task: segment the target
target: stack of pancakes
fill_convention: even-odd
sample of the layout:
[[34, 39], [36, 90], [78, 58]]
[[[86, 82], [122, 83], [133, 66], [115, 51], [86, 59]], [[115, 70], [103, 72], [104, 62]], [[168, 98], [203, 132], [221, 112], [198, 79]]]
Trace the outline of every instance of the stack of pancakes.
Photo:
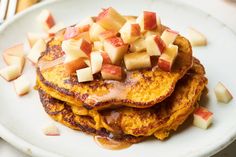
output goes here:
[[[192, 49], [189, 41], [179, 34], [174, 43], [179, 47], [179, 52], [171, 72], [167, 72], [163, 71], [158, 68], [146, 69], [127, 72], [126, 80], [118, 81], [96, 79], [92, 82], [78, 83], [76, 75], [68, 75], [65, 70], [63, 64], [58, 64], [49, 68], [37, 68], [37, 86], [41, 101], [47, 114], [55, 120], [73, 129], [81, 131], [89, 134], [102, 136], [119, 141], [134, 143], [138, 142], [150, 136], [154, 136], [158, 139], [162, 140], [168, 137], [171, 132], [176, 130], [192, 113], [197, 106], [197, 102], [200, 98], [207, 83], [204, 68], [198, 60], [192, 56]], [[61, 48], [62, 39], [61, 36], [62, 33], [58, 33], [58, 35], [47, 44], [47, 49], [40, 58], [38, 62], [52, 62], [63, 57], [64, 53]]]

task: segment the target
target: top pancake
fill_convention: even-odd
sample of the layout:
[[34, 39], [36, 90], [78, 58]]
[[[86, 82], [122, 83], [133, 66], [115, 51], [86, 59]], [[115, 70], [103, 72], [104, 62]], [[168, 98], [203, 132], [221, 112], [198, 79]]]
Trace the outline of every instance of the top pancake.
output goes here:
[[[63, 65], [61, 64], [55, 66], [47, 69], [43, 69], [37, 68], [37, 83], [49, 94], [58, 99], [77, 106], [82, 106], [82, 105], [88, 109], [98, 109], [110, 107], [110, 104], [116, 106], [121, 104], [127, 106], [138, 108], [145, 108], [150, 107], [162, 101], [169, 96], [174, 91], [177, 81], [182, 78], [191, 66], [192, 64], [192, 50], [189, 41], [183, 37], [179, 35], [175, 41], [174, 44], [179, 47], [179, 52], [171, 72], [167, 72], [163, 71], [158, 68], [140, 70], [128, 72], [127, 77], [122, 81], [110, 81], [98, 79], [92, 82], [78, 83], [76, 76], [71, 76], [67, 74]], [[61, 38], [55, 38], [47, 44], [47, 50], [44, 52], [39, 60], [39, 63], [52, 61], [61, 57], [65, 54], [64, 53], [61, 48]]]

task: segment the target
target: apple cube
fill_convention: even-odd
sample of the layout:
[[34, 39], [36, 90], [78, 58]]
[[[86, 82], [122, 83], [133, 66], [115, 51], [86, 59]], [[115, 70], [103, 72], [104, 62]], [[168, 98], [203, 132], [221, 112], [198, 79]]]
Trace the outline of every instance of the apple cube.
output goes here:
[[124, 56], [124, 60], [125, 64], [127, 70], [134, 70], [146, 68], [150, 68], [151, 66], [151, 61], [150, 56], [146, 53], [148, 52], [136, 52], [132, 53], [129, 53]]
[[77, 72], [75, 71], [86, 67], [87, 67], [87, 65], [84, 60], [83, 58], [80, 58], [66, 62], [64, 62], [64, 66], [66, 70], [67, 73], [70, 74]]
[[201, 107], [197, 108], [194, 112], [194, 116], [193, 125], [200, 128], [205, 129], [207, 129], [212, 122], [213, 120], [213, 113], [207, 110], [207, 109], [203, 107]]
[[75, 60], [79, 58], [89, 58], [90, 54], [92, 50], [92, 46], [89, 42], [84, 39], [77, 40], [71, 39], [67, 40], [66, 40], [62, 42], [62, 49], [66, 54], [66, 61], [64, 62], [69, 62]]
[[99, 34], [105, 31], [105, 29], [98, 24], [97, 23], [93, 23], [91, 27], [90, 28], [89, 33], [91, 41], [98, 41], [99, 39]]
[[67, 27], [64, 35], [64, 40], [66, 40], [74, 38], [79, 34], [78, 29], [75, 27]]
[[48, 33], [50, 37], [54, 36], [55, 34], [66, 27], [64, 23], [61, 22], [55, 25], [51, 28], [48, 30]]
[[92, 52], [90, 57], [91, 61], [91, 64], [92, 74], [94, 74], [101, 71], [103, 62], [103, 58], [100, 52], [98, 51], [96, 52]]
[[83, 33], [79, 33], [74, 39], [76, 40], [83, 39], [91, 43], [91, 41], [90, 37], [89, 32], [81, 32]]
[[124, 43], [122, 39], [119, 37], [114, 37], [112, 38], [106, 39], [104, 42], [104, 48], [105, 52], [107, 52], [112, 62], [112, 64], [120, 64], [121, 60], [122, 60], [124, 55], [128, 50], [128, 45]]
[[105, 9], [100, 13], [96, 19], [96, 23], [97, 23], [103, 27], [104, 28], [108, 30], [113, 30], [118, 32], [125, 23], [126, 21], [127, 20], [114, 9], [112, 7], [108, 7], [110, 8]]
[[103, 42], [99, 41], [95, 41], [93, 44], [93, 50], [98, 51], [103, 51], [104, 49], [104, 47]]
[[21, 75], [20, 77], [13, 81], [14, 87], [17, 95], [22, 96], [26, 94], [30, 91], [30, 82], [26, 76], [25, 75]]
[[44, 33], [36, 33], [28, 32], [27, 35], [28, 42], [31, 48], [32, 48], [37, 41], [41, 39], [45, 40], [49, 37], [48, 34]]
[[4, 59], [7, 65], [17, 65], [20, 69], [21, 73], [24, 67], [25, 62], [25, 58], [24, 57], [14, 56], [6, 54], [4, 55]]
[[55, 21], [50, 11], [45, 9], [46, 10], [42, 10], [38, 17], [37, 18], [37, 19], [42, 25], [45, 30], [49, 30], [51, 28], [55, 25]]
[[103, 60], [103, 64], [112, 64], [112, 62], [109, 56], [106, 52], [101, 52], [101, 53]]
[[157, 35], [151, 35], [153, 36], [148, 36], [145, 41], [146, 43], [146, 47], [147, 53], [151, 56], [160, 56], [162, 54], [166, 47], [166, 45], [161, 38]]
[[192, 46], [203, 46], [207, 45], [207, 40], [205, 36], [200, 32], [193, 28], [188, 28], [187, 32], [188, 32], [187, 38], [189, 39]]
[[92, 17], [88, 17], [88, 18], [83, 19], [75, 26], [78, 27], [85, 26], [86, 25], [90, 25], [91, 26], [94, 22], [94, 21]]
[[9, 56], [13, 56], [24, 57], [25, 53], [24, 55], [24, 44], [18, 44], [16, 45], [11, 47], [4, 50], [3, 53], [3, 58], [5, 61], [6, 62], [7, 62], [5, 57], [11, 55]]
[[34, 64], [35, 64], [39, 61], [38, 60], [42, 53], [43, 52], [46, 50], [46, 44], [44, 40], [41, 39], [37, 41], [32, 48], [27, 56], [28, 59]]
[[52, 124], [48, 126], [43, 129], [43, 133], [47, 136], [60, 136], [60, 132], [59, 129], [54, 125]]
[[121, 80], [122, 78], [122, 68], [119, 66], [109, 64], [105, 64], [102, 66], [101, 75], [102, 73], [102, 78], [106, 80]]
[[153, 35], [159, 35], [161, 34], [157, 31], [146, 31], [144, 35], [145, 39], [146, 38]]
[[99, 35], [99, 39], [100, 41], [104, 41], [104, 40], [109, 38], [116, 37], [117, 33], [116, 31], [109, 30], [107, 31], [101, 32]]
[[12, 65], [8, 66], [2, 69], [0, 69], [0, 76], [6, 80], [9, 81], [13, 80], [20, 76], [21, 74], [20, 68], [16, 65]]
[[139, 52], [147, 50], [146, 49], [146, 43], [144, 38], [140, 38], [138, 39], [134, 42], [130, 44], [130, 49], [128, 49], [132, 52]]
[[79, 26], [75, 27], [77, 28], [79, 33], [88, 32], [91, 26], [88, 24], [87, 25]]
[[87, 68], [80, 69], [76, 71], [77, 75], [78, 82], [85, 82], [92, 81], [93, 80], [93, 76], [92, 72], [91, 67], [87, 67]]
[[219, 81], [214, 90], [215, 92], [216, 97], [218, 102], [229, 103], [233, 98], [233, 97], [227, 88], [220, 82]]
[[140, 27], [139, 24], [134, 23], [126, 22], [120, 30], [121, 38], [123, 39], [124, 43], [129, 43], [133, 42], [138, 39], [141, 35]]
[[178, 46], [174, 45], [169, 45], [159, 58], [158, 60], [158, 64], [159, 68], [163, 70], [163, 71], [170, 72], [172, 68], [172, 66], [178, 54]]
[[179, 33], [175, 31], [168, 29], [167, 29], [162, 33], [161, 38], [168, 47], [169, 44], [173, 44], [173, 43], [177, 37]]
[[139, 15], [136, 21], [140, 26], [141, 30], [141, 32], [148, 31], [148, 30], [152, 30], [156, 29], [158, 24], [157, 23], [157, 16], [155, 12], [144, 11], [140, 16]]

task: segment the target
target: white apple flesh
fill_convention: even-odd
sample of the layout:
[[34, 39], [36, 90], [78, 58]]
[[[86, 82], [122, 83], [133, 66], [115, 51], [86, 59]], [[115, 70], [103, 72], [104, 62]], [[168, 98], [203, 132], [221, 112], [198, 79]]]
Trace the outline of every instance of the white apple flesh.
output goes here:
[[205, 108], [204, 107], [201, 107], [197, 108], [194, 112], [194, 116], [193, 125], [199, 128], [203, 129], [207, 129], [211, 124], [213, 120], [213, 113], [209, 111]]
[[155, 12], [144, 11], [140, 16], [139, 15], [136, 21], [140, 26], [141, 30], [141, 32], [144, 32], [150, 30], [155, 30], [157, 27], [157, 16]]
[[179, 33], [175, 31], [168, 29], [167, 29], [162, 33], [161, 38], [168, 47], [169, 44], [173, 44]]
[[78, 82], [84, 82], [93, 81], [93, 76], [92, 72], [91, 67], [87, 67], [87, 68], [80, 69], [76, 71], [77, 75]]
[[64, 66], [67, 73], [70, 74], [77, 72], [75, 71], [86, 67], [87, 67], [87, 65], [84, 60], [83, 58], [78, 58], [74, 60], [72, 58], [71, 60], [69, 59], [71, 61], [64, 62]]
[[124, 43], [131, 43], [138, 39], [141, 35], [141, 32], [139, 24], [136, 23], [126, 22], [120, 30], [121, 38], [123, 39]]
[[214, 89], [215, 94], [218, 102], [227, 103], [229, 103], [233, 98], [232, 94], [231, 94], [227, 88], [220, 82], [219, 81]]
[[43, 131], [44, 135], [49, 136], [60, 136], [60, 132], [59, 129], [54, 125], [52, 124], [48, 126], [43, 129]]
[[206, 46], [207, 44], [207, 40], [205, 36], [205, 35], [193, 28], [188, 28], [187, 31], [188, 35], [187, 33], [187, 38], [188, 38], [192, 46]]
[[146, 68], [150, 68], [151, 66], [151, 61], [150, 56], [146, 53], [148, 52], [133, 52], [135, 53], [130, 53], [125, 55], [124, 58], [125, 65], [127, 70], [134, 70]]
[[93, 74], [97, 73], [101, 71], [103, 62], [103, 58], [101, 54], [101, 52], [97, 51], [96, 52], [92, 52], [90, 56], [91, 64], [92, 74]]
[[132, 43], [130, 45], [130, 49], [128, 49], [132, 52], [139, 52], [147, 50], [146, 49], [146, 43], [144, 38], [140, 38], [138, 39]]
[[40, 22], [45, 30], [49, 30], [51, 28], [55, 25], [55, 21], [50, 11], [46, 9], [44, 10], [42, 10], [40, 14], [39, 14], [37, 18], [38, 22]]
[[102, 66], [101, 75], [102, 73], [102, 78], [106, 80], [121, 80], [122, 78], [122, 68], [119, 66], [109, 64], [105, 64]]
[[66, 27], [64, 23], [60, 22], [60, 23], [55, 24], [53, 27], [48, 30], [48, 33], [50, 37], [54, 36], [55, 34]]
[[15, 79], [21, 75], [21, 68], [20, 70], [19, 66], [15, 65], [12, 65], [8, 66], [4, 68], [0, 69], [0, 76], [6, 80], [7, 81], [11, 81]]
[[93, 41], [99, 41], [99, 34], [107, 30], [105, 30], [105, 29], [98, 24], [97, 23], [93, 23], [90, 28], [89, 33], [91, 41], [95, 42]]
[[157, 35], [150, 35], [152, 36], [148, 36], [145, 40], [146, 44], [146, 48], [147, 52], [150, 56], [160, 56], [162, 54], [166, 47], [166, 45], [162, 39]]
[[23, 74], [23, 75], [20, 76], [20, 77], [13, 81], [14, 87], [17, 95], [22, 96], [26, 94], [30, 91], [30, 82], [27, 77]]
[[96, 51], [103, 51], [104, 49], [104, 47], [103, 42], [99, 41], [95, 41], [93, 44], [93, 50]]
[[44, 33], [38, 33], [28, 32], [27, 35], [27, 39], [30, 46], [32, 48], [37, 41], [41, 39], [45, 40], [49, 38], [48, 34]]
[[43, 39], [39, 39], [34, 45], [27, 56], [28, 59], [34, 64], [35, 64], [39, 61], [38, 60], [42, 53], [43, 52], [46, 50], [46, 44], [44, 40]]

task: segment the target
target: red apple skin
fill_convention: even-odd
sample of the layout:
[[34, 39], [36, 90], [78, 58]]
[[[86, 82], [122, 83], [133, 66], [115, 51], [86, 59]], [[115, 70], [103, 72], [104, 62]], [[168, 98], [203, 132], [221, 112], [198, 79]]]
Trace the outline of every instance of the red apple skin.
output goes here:
[[83, 58], [79, 58], [77, 59], [67, 63], [64, 63], [64, 67], [65, 67], [67, 73], [70, 74], [77, 72], [76, 71], [76, 70], [84, 68], [88, 67], [87, 66], [87, 64], [85, 63]]
[[80, 49], [84, 52], [90, 57], [90, 54], [92, 50], [92, 44], [91, 44], [87, 41], [83, 39], [81, 40], [83, 40], [80, 48], [82, 48]]
[[106, 52], [101, 52], [101, 53], [103, 60], [103, 64], [112, 64], [112, 62], [109, 56]]
[[167, 29], [165, 30], [171, 33], [176, 34], [177, 34], [178, 36], [179, 32], [169, 29]]
[[117, 47], [124, 46], [125, 45], [123, 41], [120, 37], [112, 37], [114, 38], [110, 38], [105, 41], [109, 41], [107, 42], [111, 43], [111, 45], [115, 46], [113, 47]]
[[78, 33], [88, 32], [90, 28], [90, 25], [89, 24], [82, 26], [78, 27]]
[[50, 14], [48, 18], [45, 20], [47, 21], [45, 21], [49, 28], [52, 28], [55, 24], [55, 22], [53, 16]]
[[198, 115], [205, 120], [208, 120], [211, 115], [212, 117], [213, 113], [202, 107], [197, 108], [194, 112], [194, 114]]
[[105, 18], [108, 13], [110, 8], [105, 8], [107, 9], [102, 9], [104, 10], [100, 13], [99, 14], [96, 18], [96, 22], [104, 18], [104, 16]]
[[111, 30], [107, 30], [109, 31], [105, 31], [99, 34], [99, 37], [103, 39], [104, 40], [109, 38], [116, 37], [117, 33], [118, 32]]
[[79, 33], [77, 28], [73, 27], [67, 27], [64, 35], [64, 40], [66, 40], [76, 37]]
[[140, 24], [131, 24], [131, 29], [132, 27], [131, 32], [131, 36], [140, 36], [141, 34], [141, 29], [139, 25]]
[[166, 47], [166, 45], [162, 39], [158, 36], [154, 36], [156, 37], [154, 39], [156, 43], [159, 48], [160, 52], [163, 53]]
[[152, 30], [157, 28], [157, 26], [156, 13], [154, 12], [144, 11], [144, 29], [147, 30]]
[[122, 68], [119, 66], [108, 64], [104, 64], [102, 67], [101, 73], [103, 78], [106, 79], [121, 80], [122, 78]]
[[170, 62], [167, 61], [159, 58], [158, 61], [158, 67], [164, 71], [169, 72], [171, 71], [171, 66]]

